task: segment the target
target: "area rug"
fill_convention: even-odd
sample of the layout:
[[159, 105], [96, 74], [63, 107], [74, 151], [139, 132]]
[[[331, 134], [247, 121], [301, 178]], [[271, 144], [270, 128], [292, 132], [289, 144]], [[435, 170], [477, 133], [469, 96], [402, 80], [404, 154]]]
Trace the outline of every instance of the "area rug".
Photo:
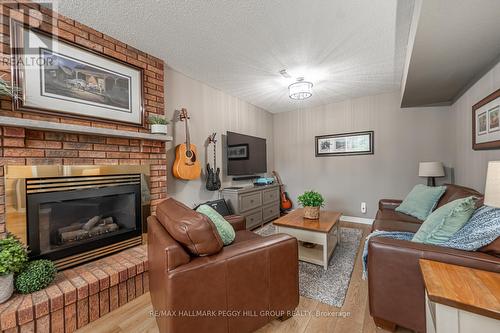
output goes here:
[[[341, 227], [341, 244], [337, 246], [329, 262], [328, 269], [325, 271], [322, 266], [299, 261], [299, 285], [300, 295], [317, 300], [323, 303], [338, 307], [342, 307], [347, 292], [357, 253], [362, 235], [362, 230], [358, 229]], [[264, 236], [275, 234], [275, 226], [270, 223], [254, 232]]]

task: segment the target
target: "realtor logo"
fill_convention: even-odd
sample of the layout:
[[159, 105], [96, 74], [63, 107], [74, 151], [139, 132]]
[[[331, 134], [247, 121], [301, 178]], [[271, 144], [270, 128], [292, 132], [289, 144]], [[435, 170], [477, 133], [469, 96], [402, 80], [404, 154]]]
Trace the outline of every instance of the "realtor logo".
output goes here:
[[[40, 10], [35, 7], [33, 2], [29, 1], [21, 1], [17, 2], [7, 1], [0, 3], [8, 10], [7, 15], [9, 19], [9, 23], [11, 38], [10, 42], [11, 46], [11, 54], [16, 56], [16, 58], [2, 59], [2, 64], [8, 61], [10, 65], [14, 61], [26, 66], [35, 65], [39, 66], [42, 59], [39, 54], [39, 40], [30, 40], [30, 38], [37, 38], [33, 35], [29, 34], [19, 36], [22, 26], [32, 29], [40, 30], [50, 35], [57, 29], [57, 19], [45, 13], [51, 13], [54, 8], [54, 4], [52, 1], [38, 2], [37, 5], [41, 5]], [[17, 39], [22, 41], [22, 54], [20, 51], [21, 45], [15, 47], [16, 43], [12, 43], [13, 39]], [[52, 49], [52, 38], [45, 41], [46, 47]]]

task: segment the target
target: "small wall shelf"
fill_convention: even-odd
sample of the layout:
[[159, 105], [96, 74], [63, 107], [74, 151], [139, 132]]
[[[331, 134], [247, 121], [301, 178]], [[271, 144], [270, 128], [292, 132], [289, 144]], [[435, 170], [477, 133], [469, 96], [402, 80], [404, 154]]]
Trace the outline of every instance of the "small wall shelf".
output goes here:
[[103, 136], [127, 138], [132, 139], [138, 139], [160, 141], [170, 142], [174, 139], [170, 136], [166, 135], [136, 132], [104, 128], [93, 127], [78, 125], [45, 121], [11, 117], [0, 116], [0, 126], [21, 127], [29, 129], [50, 131], [72, 133]]

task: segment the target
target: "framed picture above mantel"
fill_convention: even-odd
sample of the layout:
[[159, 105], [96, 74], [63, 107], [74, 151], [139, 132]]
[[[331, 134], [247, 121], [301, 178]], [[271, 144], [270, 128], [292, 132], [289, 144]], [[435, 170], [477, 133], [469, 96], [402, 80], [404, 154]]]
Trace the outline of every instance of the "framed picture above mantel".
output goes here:
[[315, 139], [315, 149], [316, 157], [333, 156], [364, 155], [374, 154], [374, 131], [365, 131], [361, 132], [355, 132], [316, 136]]
[[133, 124], [141, 126], [143, 122], [143, 73], [142, 69], [68, 41], [64, 41], [44, 32], [27, 27], [19, 23], [14, 23], [12, 27], [11, 35], [14, 54], [13, 70], [15, 83], [20, 87], [21, 98], [16, 101], [15, 108], [22, 111], [50, 113], [65, 116]]
[[498, 89], [474, 105], [472, 107], [472, 146], [474, 150], [500, 149], [500, 89]]

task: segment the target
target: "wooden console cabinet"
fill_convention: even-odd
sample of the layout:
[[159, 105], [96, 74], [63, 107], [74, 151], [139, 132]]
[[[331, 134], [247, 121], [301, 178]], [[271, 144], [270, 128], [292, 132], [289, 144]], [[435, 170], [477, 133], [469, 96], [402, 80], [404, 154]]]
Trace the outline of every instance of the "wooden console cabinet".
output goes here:
[[495, 333], [500, 332], [500, 273], [486, 271], [423, 259], [420, 259], [420, 266], [425, 283], [426, 293], [425, 299], [426, 313], [426, 333]]
[[230, 206], [235, 214], [246, 216], [246, 225], [247, 229], [252, 229], [276, 218], [280, 216], [279, 186], [276, 184], [271, 184], [273, 185], [246, 187], [239, 188], [233, 187], [222, 189], [222, 194], [224, 198]]

